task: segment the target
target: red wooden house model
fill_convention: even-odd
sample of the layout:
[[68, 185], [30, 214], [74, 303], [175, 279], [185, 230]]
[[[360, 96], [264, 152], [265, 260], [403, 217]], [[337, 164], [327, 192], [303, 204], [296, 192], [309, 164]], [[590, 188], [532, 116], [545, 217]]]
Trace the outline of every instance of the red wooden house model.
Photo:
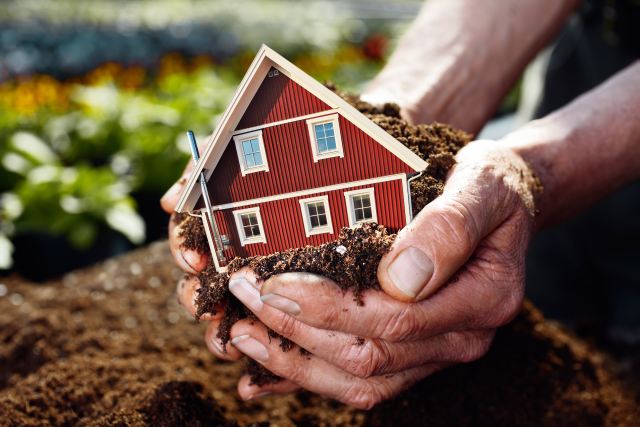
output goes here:
[[[295, 247], [320, 244], [335, 239], [340, 229], [373, 220], [395, 231], [411, 221], [410, 177], [426, 168], [426, 162], [329, 89], [312, 78], [267, 46], [262, 46], [251, 65], [215, 131], [207, 140], [206, 148], [196, 165], [175, 210], [202, 217], [216, 270], [221, 271], [234, 256], [244, 257], [267, 254]], [[210, 201], [203, 200], [202, 192], [205, 187]]]

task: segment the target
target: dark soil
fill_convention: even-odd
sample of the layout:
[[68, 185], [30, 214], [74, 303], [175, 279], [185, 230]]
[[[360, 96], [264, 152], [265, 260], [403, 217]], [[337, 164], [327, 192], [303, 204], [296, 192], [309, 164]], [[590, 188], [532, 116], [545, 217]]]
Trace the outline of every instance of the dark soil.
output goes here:
[[512, 324], [500, 330], [488, 355], [477, 362], [448, 369], [425, 380], [398, 397], [365, 413], [305, 392], [262, 398], [252, 402], [241, 402], [236, 394], [236, 382], [245, 368], [243, 363], [221, 362], [208, 353], [202, 341], [205, 325], [195, 323], [176, 302], [175, 285], [182, 275], [164, 242], [85, 270], [74, 272], [53, 283], [35, 284], [15, 278], [0, 278], [7, 291], [0, 299], [0, 426], [170, 426], [268, 425], [383, 426], [396, 425], [469, 426], [634, 426], [640, 418], [637, 395], [614, 375], [600, 353], [551, 324], [529, 305]]
[[186, 213], [175, 213], [172, 218], [175, 223], [182, 225], [178, 236], [184, 239], [182, 245], [185, 249], [197, 251], [201, 253], [208, 253], [210, 250], [203, 223], [201, 219], [193, 217]]
[[[225, 273], [218, 274], [211, 263], [198, 277], [203, 287], [199, 291], [196, 318], [205, 313], [215, 313], [221, 305], [225, 307], [224, 316], [221, 320], [217, 335], [225, 347], [230, 340], [230, 332], [234, 323], [243, 318], [255, 318], [251, 312], [228, 291], [229, 275], [245, 267], [251, 268], [262, 281], [274, 275], [289, 271], [300, 271], [324, 275], [334, 280], [344, 290], [351, 290], [357, 302], [362, 305], [362, 293], [367, 289], [380, 290], [376, 275], [378, 263], [391, 245], [394, 235], [389, 235], [384, 227], [376, 224], [369, 223], [355, 229], [343, 228], [337, 240], [316, 247], [310, 246], [273, 254], [268, 256], [243, 259], [237, 258], [230, 263]], [[248, 361], [247, 366], [252, 382], [259, 385], [279, 381], [279, 378], [253, 361]], [[289, 351], [293, 346], [290, 341], [270, 330], [272, 338], [279, 339], [282, 350]]]
[[461, 148], [471, 140], [471, 135], [445, 124], [438, 123], [411, 125], [400, 117], [400, 109], [398, 105], [390, 103], [379, 106], [375, 106], [360, 100], [357, 96], [337, 91], [340, 95], [384, 130], [420, 157], [428, 162], [428, 166], [421, 177], [414, 180], [411, 186], [411, 190], [413, 205], [413, 213], [417, 214], [425, 205], [433, 200], [442, 193], [447, 173], [455, 163], [454, 156]]

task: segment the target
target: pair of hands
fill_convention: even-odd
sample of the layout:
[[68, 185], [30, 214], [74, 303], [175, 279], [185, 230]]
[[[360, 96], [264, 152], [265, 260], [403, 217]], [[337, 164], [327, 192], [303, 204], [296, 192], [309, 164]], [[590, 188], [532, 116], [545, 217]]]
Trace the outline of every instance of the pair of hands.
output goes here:
[[[221, 315], [203, 317], [209, 323], [205, 337], [206, 346], [220, 359], [233, 360], [248, 356], [286, 380], [258, 387], [245, 376], [239, 380], [238, 393], [246, 400], [274, 393], [286, 393], [302, 388], [365, 410], [395, 395], [412, 384], [449, 365], [475, 360], [487, 352], [497, 328], [509, 322], [520, 309], [524, 291], [524, 258], [533, 224], [533, 194], [528, 182], [531, 178], [530, 169], [516, 153], [496, 142], [476, 141], [463, 148], [457, 155], [457, 163], [451, 172], [442, 195], [422, 210], [408, 226], [401, 230], [390, 252], [382, 258], [377, 276], [384, 292], [368, 292], [363, 295], [364, 306], [359, 306], [349, 292], [343, 293], [335, 283], [325, 277], [304, 273], [285, 273], [261, 282], [251, 271], [243, 270], [233, 274], [229, 284], [230, 291], [254, 313], [262, 323], [240, 320], [231, 329], [232, 340], [225, 353], [216, 335]], [[170, 222], [170, 245], [177, 262], [187, 272], [194, 273], [203, 269], [208, 262], [207, 255], [181, 249], [178, 226]], [[178, 284], [178, 298], [187, 310], [193, 314], [198, 279], [192, 278]], [[311, 353], [311, 357], [295, 350], [285, 352], [267, 336], [267, 326]], [[172, 213], [183, 184], [179, 182], [162, 198], [162, 207]]]

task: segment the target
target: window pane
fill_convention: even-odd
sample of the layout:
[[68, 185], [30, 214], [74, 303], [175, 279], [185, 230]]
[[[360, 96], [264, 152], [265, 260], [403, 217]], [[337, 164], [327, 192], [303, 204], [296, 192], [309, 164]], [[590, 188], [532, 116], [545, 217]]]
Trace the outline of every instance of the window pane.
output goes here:
[[370, 195], [364, 195], [362, 196], [361, 197], [361, 202], [363, 207], [370, 207], [371, 205]]
[[253, 138], [248, 140], [242, 141], [242, 147], [244, 160], [246, 168], [250, 168], [264, 165], [264, 163], [260, 149], [260, 146], [258, 138]]
[[337, 148], [337, 144], [334, 131], [334, 122], [328, 122], [314, 125], [314, 130], [316, 139], [317, 149], [318, 154], [322, 154], [328, 152], [335, 151]]
[[336, 148], [336, 144], [335, 137], [331, 136], [326, 139], [326, 142], [327, 150], [335, 150]]
[[260, 236], [260, 230], [258, 224], [257, 215], [254, 213], [240, 214], [241, 221], [243, 228], [244, 233], [247, 238], [258, 236]]
[[306, 204], [307, 208], [308, 220], [310, 228], [312, 229], [328, 225], [328, 220], [327, 216], [325, 203], [321, 201], [316, 202], [311, 202]]
[[324, 127], [325, 134], [327, 137], [332, 136], [334, 136], [334, 132], [333, 123], [326, 123]]
[[354, 209], [361, 209], [362, 207], [362, 200], [361, 196], [355, 196], [354, 195], [353, 200]]
[[242, 146], [243, 152], [244, 154], [248, 154], [252, 152], [251, 145], [251, 141], [249, 140], [247, 140], [242, 142]]
[[372, 219], [372, 211], [371, 207], [365, 207], [363, 211], [363, 215], [364, 219]]
[[355, 212], [355, 217], [356, 221], [362, 221], [364, 218], [363, 214], [363, 210], [361, 209], [356, 209]]
[[263, 165], [262, 157], [260, 152], [259, 151], [253, 154], [254, 165], [259, 166]]

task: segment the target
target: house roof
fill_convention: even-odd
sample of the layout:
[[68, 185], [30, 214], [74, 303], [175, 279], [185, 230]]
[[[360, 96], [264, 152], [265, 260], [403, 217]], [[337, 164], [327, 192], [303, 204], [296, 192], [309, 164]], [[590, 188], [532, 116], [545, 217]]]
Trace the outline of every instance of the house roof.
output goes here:
[[388, 150], [416, 171], [420, 171], [426, 168], [426, 162], [398, 141], [363, 114], [335, 93], [311, 77], [285, 58], [267, 46], [262, 45], [240, 84], [214, 132], [207, 139], [204, 151], [189, 178], [176, 207], [176, 212], [184, 212], [193, 210], [200, 196], [201, 188], [197, 184], [201, 171], [205, 170], [206, 178], [209, 179], [231, 139], [234, 131], [271, 67], [275, 67], [285, 75], [344, 116]]

